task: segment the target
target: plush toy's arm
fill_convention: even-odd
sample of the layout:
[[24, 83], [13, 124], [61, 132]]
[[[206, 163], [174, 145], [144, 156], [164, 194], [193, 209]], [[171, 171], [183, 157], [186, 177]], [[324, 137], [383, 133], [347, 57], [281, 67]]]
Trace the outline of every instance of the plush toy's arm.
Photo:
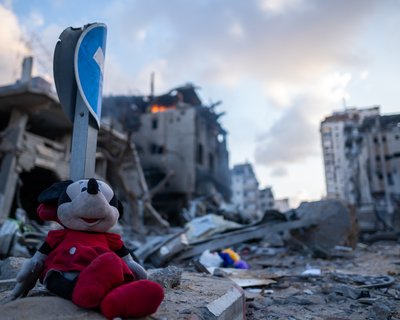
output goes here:
[[143, 267], [139, 264], [133, 260], [132, 256], [129, 254], [126, 255], [121, 258], [125, 261], [129, 268], [139, 280], [143, 279], [147, 279], [148, 277], [147, 273]]
[[110, 249], [114, 251], [121, 259], [123, 259], [129, 268], [133, 273], [137, 279], [137, 280], [146, 279], [148, 278], [147, 272], [145, 270], [141, 265], [134, 261], [129, 251], [122, 241], [120, 236], [112, 233], [108, 233], [107, 236], [109, 243]]
[[38, 279], [42, 269], [44, 261], [47, 256], [39, 251], [37, 251], [34, 256], [30, 259], [24, 262], [24, 263], [16, 278], [17, 283], [13, 290], [11, 294], [12, 298], [15, 299], [21, 297], [25, 297], [29, 292], [35, 285], [37, 280]]

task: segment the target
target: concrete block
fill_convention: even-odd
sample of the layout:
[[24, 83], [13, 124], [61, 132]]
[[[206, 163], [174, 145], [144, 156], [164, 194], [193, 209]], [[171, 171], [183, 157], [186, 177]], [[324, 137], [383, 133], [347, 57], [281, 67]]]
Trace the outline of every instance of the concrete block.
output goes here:
[[232, 287], [226, 294], [208, 304], [205, 308], [207, 310], [203, 313], [205, 314], [205, 319], [216, 320], [244, 320], [244, 312], [245, 300], [243, 292], [240, 288]]

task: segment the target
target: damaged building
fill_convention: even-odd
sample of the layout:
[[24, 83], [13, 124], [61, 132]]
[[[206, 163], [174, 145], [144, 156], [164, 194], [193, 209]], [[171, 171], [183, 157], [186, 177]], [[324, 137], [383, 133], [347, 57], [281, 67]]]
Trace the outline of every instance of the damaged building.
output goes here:
[[[8, 218], [18, 218], [16, 211], [32, 220], [39, 222], [36, 214], [37, 198], [40, 192], [55, 182], [69, 178], [72, 125], [68, 117], [64, 114], [55, 92], [47, 81], [39, 77], [31, 78], [32, 64], [32, 58], [24, 59], [22, 78], [13, 84], [0, 87], [0, 225], [4, 228], [8, 227], [6, 223]], [[113, 186], [123, 202], [127, 213], [123, 221], [131, 227], [139, 228], [141, 223], [137, 218], [141, 215], [137, 203], [148, 194], [147, 182], [139, 177], [142, 172], [134, 145], [129, 142], [127, 135], [116, 131], [103, 124], [98, 134], [96, 160], [95, 177], [110, 182]], [[165, 223], [152, 208], [150, 201], [143, 201], [160, 223]], [[138, 196], [130, 196], [134, 192]]]
[[193, 85], [189, 84], [174, 89], [163, 95], [146, 97], [106, 97], [103, 101], [103, 116], [110, 119], [111, 123], [122, 126], [123, 130], [129, 132], [138, 151], [146, 179], [151, 187], [163, 180], [167, 179], [152, 200], [155, 207], [173, 220], [177, 217], [177, 213], [187, 206], [190, 200], [200, 196], [212, 197], [219, 193], [227, 201], [230, 197], [230, 182], [229, 159], [226, 139], [227, 133], [222, 127], [219, 120], [222, 114], [215, 111], [217, 104], [206, 106], [200, 99]]
[[321, 124], [321, 136], [323, 151], [327, 192], [327, 197], [342, 200], [358, 208], [361, 229], [369, 229], [398, 227], [400, 190], [400, 164], [399, 160], [400, 140], [400, 114], [380, 115], [380, 106], [375, 106], [362, 109], [351, 108], [328, 116]]
[[232, 180], [232, 192], [233, 190], [232, 202], [236, 205], [238, 210], [248, 215], [246, 220], [250, 221], [253, 219], [259, 219], [263, 213], [260, 208], [259, 197], [259, 183], [253, 169], [252, 165], [249, 163], [242, 164], [238, 164], [234, 166], [231, 172]]
[[69, 153], [71, 132], [72, 128], [67, 118], [62, 111], [55, 94], [50, 88], [49, 84], [42, 78], [31, 78], [32, 59], [25, 59], [22, 77], [17, 83], [0, 88], [0, 159], [1, 163], [0, 172], [0, 223], [13, 214], [18, 207], [22, 207], [33, 219], [36, 211], [36, 199], [41, 190], [58, 180], [67, 179], [69, 172]]

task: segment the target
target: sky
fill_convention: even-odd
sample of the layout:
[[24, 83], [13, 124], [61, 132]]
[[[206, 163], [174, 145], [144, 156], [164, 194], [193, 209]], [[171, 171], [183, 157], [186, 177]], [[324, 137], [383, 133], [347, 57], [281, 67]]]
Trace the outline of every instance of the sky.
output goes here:
[[177, 86], [191, 82], [200, 88], [198, 93], [205, 104], [222, 100], [216, 111], [226, 113], [221, 119], [222, 126], [228, 131], [228, 145], [231, 166], [247, 162], [253, 165], [261, 188], [271, 186], [276, 199], [289, 198], [292, 207], [296, 207], [300, 201], [317, 200], [326, 194], [319, 126], [321, 121], [332, 112], [354, 106], [360, 108], [380, 104], [382, 114], [398, 113], [400, 109], [400, 62], [400, 0], [168, 0], [0, 0], [0, 86], [15, 81], [19, 76], [22, 58], [30, 54], [34, 56], [34, 73], [52, 81], [52, 57], [59, 34], [68, 26], [79, 27], [92, 22], [104, 22], [108, 28], [103, 94], [150, 94], [150, 74], [155, 73], [155, 94], [162, 94]]

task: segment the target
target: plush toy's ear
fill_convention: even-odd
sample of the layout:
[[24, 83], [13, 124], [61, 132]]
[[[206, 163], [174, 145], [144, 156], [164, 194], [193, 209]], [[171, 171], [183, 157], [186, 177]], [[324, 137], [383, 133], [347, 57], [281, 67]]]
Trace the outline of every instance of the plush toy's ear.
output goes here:
[[38, 197], [38, 202], [41, 203], [52, 203], [57, 204], [59, 199], [59, 198], [69, 185], [73, 183], [73, 181], [71, 180], [65, 180], [67, 181], [63, 181], [55, 183], [51, 186], [40, 193]]
[[41, 220], [46, 221], [55, 221], [59, 222], [58, 219], [57, 214], [58, 200], [61, 195], [65, 190], [73, 181], [68, 180], [64, 181], [58, 182], [54, 184], [40, 193], [38, 197], [38, 202], [40, 203], [37, 209], [37, 212]]
[[119, 212], [119, 218], [117, 219], [121, 219], [123, 215], [124, 211], [124, 209], [121, 201], [119, 200], [118, 199], [118, 204], [117, 208]]
[[118, 209], [119, 213], [119, 218], [117, 219], [121, 219], [123, 215], [123, 211], [124, 211], [122, 203], [117, 197], [115, 193], [114, 194], [112, 198], [109, 202], [110, 205], [116, 207]]

